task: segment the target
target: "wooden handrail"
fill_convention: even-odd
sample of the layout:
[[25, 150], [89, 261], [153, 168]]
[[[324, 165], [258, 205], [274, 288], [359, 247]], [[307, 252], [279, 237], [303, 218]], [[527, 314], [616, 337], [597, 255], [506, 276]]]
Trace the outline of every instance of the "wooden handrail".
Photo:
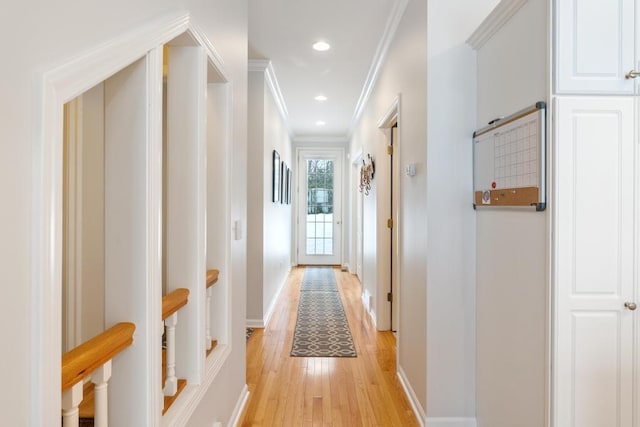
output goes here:
[[206, 287], [208, 288], [215, 284], [218, 280], [219, 274], [219, 270], [215, 269], [211, 269], [206, 272]]
[[115, 325], [109, 329], [76, 347], [62, 356], [62, 379], [61, 390], [64, 392], [80, 381], [92, 374], [98, 368], [113, 358], [133, 342], [133, 334], [135, 330], [135, 324], [126, 322], [122, 322]]
[[175, 290], [169, 294], [163, 297], [162, 302], [162, 319], [165, 320], [170, 316], [188, 303], [189, 290], [185, 288], [180, 288]]

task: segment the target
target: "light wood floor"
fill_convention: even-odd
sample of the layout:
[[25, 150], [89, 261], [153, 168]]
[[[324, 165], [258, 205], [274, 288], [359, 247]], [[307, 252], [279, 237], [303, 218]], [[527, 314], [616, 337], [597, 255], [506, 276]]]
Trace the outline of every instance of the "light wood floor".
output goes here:
[[396, 376], [395, 365], [395, 338], [391, 332], [377, 332], [373, 327], [365, 311], [360, 298], [360, 284], [355, 276], [334, 269], [358, 355], [358, 358], [306, 358], [289, 356], [296, 319], [300, 285], [305, 268], [294, 268], [278, 302], [268, 328], [256, 330], [247, 343], [247, 380], [250, 396], [241, 421], [241, 426], [418, 426], [417, 422]]

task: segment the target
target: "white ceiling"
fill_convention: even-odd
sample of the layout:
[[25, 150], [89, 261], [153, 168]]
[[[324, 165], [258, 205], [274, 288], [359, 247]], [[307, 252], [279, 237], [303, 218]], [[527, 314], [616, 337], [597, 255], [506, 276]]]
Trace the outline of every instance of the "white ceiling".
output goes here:
[[[347, 139], [356, 108], [375, 61], [377, 51], [390, 32], [385, 28], [397, 19], [398, 5], [403, 0], [249, 0], [249, 59], [270, 59], [288, 114], [287, 121], [293, 139]], [[331, 49], [325, 53], [312, 50], [312, 43], [322, 39], [331, 44]], [[313, 99], [321, 93], [329, 99], [321, 103]], [[318, 120], [326, 122], [324, 126], [315, 125]]]

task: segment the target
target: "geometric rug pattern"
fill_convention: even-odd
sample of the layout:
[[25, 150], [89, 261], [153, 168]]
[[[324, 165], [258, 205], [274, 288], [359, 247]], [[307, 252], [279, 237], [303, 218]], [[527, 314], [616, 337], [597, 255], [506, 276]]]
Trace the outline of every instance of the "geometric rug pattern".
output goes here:
[[332, 267], [307, 267], [302, 283], [296, 325], [294, 333], [291, 356], [300, 357], [357, 357], [353, 341], [336, 282]]

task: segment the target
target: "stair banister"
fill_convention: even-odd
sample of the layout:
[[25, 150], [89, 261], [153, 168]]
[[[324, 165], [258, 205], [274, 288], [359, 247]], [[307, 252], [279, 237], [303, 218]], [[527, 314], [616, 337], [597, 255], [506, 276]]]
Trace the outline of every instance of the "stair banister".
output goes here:
[[76, 427], [79, 423], [79, 406], [83, 398], [83, 380], [90, 376], [92, 381], [95, 385], [95, 427], [108, 427], [108, 420], [107, 383], [111, 376], [112, 359], [133, 343], [134, 323], [123, 322], [117, 324], [93, 338], [76, 347], [62, 356], [61, 371], [61, 381], [63, 421], [63, 427]]
[[188, 302], [189, 290], [184, 288], [179, 288], [164, 297], [162, 303], [162, 315], [166, 330], [166, 379], [163, 392], [165, 396], [174, 396], [178, 389], [178, 381], [175, 370], [176, 361], [175, 354], [175, 328], [177, 324], [177, 313], [179, 309], [185, 306]]
[[211, 334], [211, 307], [212, 287], [218, 280], [219, 274], [219, 270], [215, 269], [209, 269], [206, 274], [206, 303], [205, 308], [206, 312], [205, 319], [205, 335], [206, 347], [207, 351], [211, 350], [213, 346]]

